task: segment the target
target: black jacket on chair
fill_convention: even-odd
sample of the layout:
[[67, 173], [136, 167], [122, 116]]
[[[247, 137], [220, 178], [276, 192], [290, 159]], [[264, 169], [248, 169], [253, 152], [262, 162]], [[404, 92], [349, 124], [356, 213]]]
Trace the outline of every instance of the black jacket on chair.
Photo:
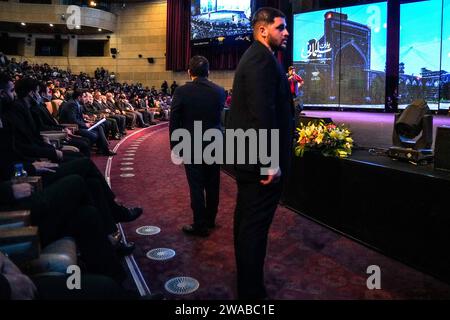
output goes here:
[[[288, 172], [293, 148], [294, 110], [287, 78], [276, 58], [261, 42], [255, 41], [242, 57], [236, 70], [235, 78], [233, 86], [233, 96], [228, 124], [228, 129], [264, 129], [268, 129], [268, 150], [271, 150], [270, 139], [270, 129], [279, 129], [279, 156], [281, 172], [284, 176]], [[259, 180], [261, 164], [258, 160], [258, 164], [234, 164], [237, 176]], [[245, 151], [248, 155], [248, 145]]]

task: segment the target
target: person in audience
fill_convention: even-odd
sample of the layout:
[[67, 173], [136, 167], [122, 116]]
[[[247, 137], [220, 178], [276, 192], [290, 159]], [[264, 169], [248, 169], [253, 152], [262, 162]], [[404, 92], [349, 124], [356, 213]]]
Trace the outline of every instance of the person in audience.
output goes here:
[[136, 111], [140, 112], [143, 116], [144, 122], [151, 125], [157, 124], [154, 121], [154, 113], [150, 111], [146, 101], [145, 99], [145, 95], [141, 95], [137, 94], [132, 98], [131, 104]]
[[135, 128], [136, 124], [136, 115], [133, 113], [127, 112], [121, 108], [121, 103], [115, 99], [113, 93], [108, 92], [106, 95], [108, 108], [113, 111], [118, 115], [122, 115], [126, 117], [126, 120], [127, 128], [131, 130]]
[[[17, 147], [25, 156], [50, 159], [50, 160], [59, 162], [64, 160], [64, 153], [48, 143], [44, 142], [35, 124], [30, 111], [31, 105], [38, 103], [41, 98], [38, 93], [39, 89], [39, 85], [37, 81], [30, 78], [25, 78], [16, 82], [16, 87], [10, 79], [1, 78], [3, 97], [3, 118], [9, 121], [14, 130], [14, 137]], [[15, 89], [18, 99], [14, 101], [7, 93]]]
[[98, 153], [104, 155], [109, 156], [113, 156], [117, 154], [109, 149], [109, 145], [104, 132], [103, 127], [99, 126], [92, 130], [87, 130], [94, 124], [86, 123], [83, 117], [81, 106], [87, 99], [87, 95], [80, 90], [75, 90], [72, 95], [71, 99], [61, 105], [59, 118], [61, 123], [73, 124], [77, 124], [79, 128], [78, 130], [78, 134], [89, 139], [92, 144], [96, 144], [98, 148]]
[[23, 273], [10, 259], [0, 252], [0, 300], [137, 300], [163, 300], [164, 296], [160, 293], [149, 294], [142, 297], [135, 291], [126, 290], [118, 283], [110, 277], [104, 275], [84, 273], [80, 280], [80, 289], [72, 290], [68, 289], [67, 282], [69, 275], [65, 276], [47, 274], [35, 275], [30, 277]]
[[2, 53], [4, 52], [0, 52], [0, 66], [3, 67], [7, 66], [9, 63], [7, 56]]
[[91, 198], [88, 192], [88, 188], [81, 176], [69, 175], [57, 181], [42, 191], [34, 191], [32, 186], [27, 183], [19, 183], [13, 184], [9, 181], [3, 181], [0, 185], [0, 211], [31, 210], [31, 223], [39, 228], [40, 245], [44, 247], [55, 241], [67, 236], [74, 237], [87, 271], [109, 276], [121, 282], [125, 277], [125, 272], [119, 260], [112, 243], [108, 237], [108, 233], [101, 213], [91, 204]]
[[169, 87], [167, 82], [168, 81], [164, 80], [161, 86], [161, 89], [162, 93], [166, 95], [167, 93], [168, 95], [168, 87]]
[[175, 91], [178, 86], [178, 85], [175, 80], [174, 80], [170, 87], [171, 91], [171, 95], [173, 96]]
[[[194, 138], [194, 122], [201, 121], [203, 131], [210, 129], [220, 129], [220, 121], [225, 99], [225, 92], [223, 88], [208, 80], [209, 70], [209, 62], [204, 56], [195, 56], [190, 60], [188, 73], [192, 81], [180, 87], [175, 91], [170, 116], [170, 136], [176, 130], [182, 128], [188, 130]], [[193, 211], [193, 223], [182, 227], [184, 233], [197, 236], [209, 236], [209, 230], [215, 227], [216, 217], [218, 209], [219, 200], [220, 168], [219, 164], [208, 164], [203, 161], [203, 149], [201, 154], [191, 154], [189, 162], [184, 165], [189, 186], [191, 201], [191, 207]], [[175, 147], [177, 142], [171, 140], [171, 149]], [[197, 164], [198, 156], [202, 160]]]
[[116, 121], [118, 133], [117, 137], [120, 139], [122, 136], [126, 135], [126, 117], [122, 115], [116, 115], [113, 111], [109, 109], [107, 104], [106, 103], [106, 97], [101, 95], [100, 91], [96, 91], [94, 94], [94, 98], [93, 105], [95, 109], [99, 112], [103, 114], [109, 119], [113, 119]]
[[125, 94], [121, 94], [119, 98], [119, 108], [124, 111], [128, 114], [134, 114], [136, 118], [137, 123], [141, 128], [145, 128], [149, 126], [144, 120], [143, 116], [140, 112], [135, 110], [128, 100]]
[[[50, 113], [43, 103], [36, 103], [31, 106], [30, 111], [36, 126], [39, 132], [46, 131], [62, 131], [67, 133], [67, 138], [62, 141], [63, 144], [73, 146], [80, 150], [80, 152], [86, 156], [86, 157], [90, 157], [90, 144], [89, 140], [80, 136], [75, 136], [71, 130], [63, 126], [59, 125], [57, 121]], [[41, 93], [43, 89], [41, 85]]]
[[86, 98], [83, 102], [82, 107], [83, 115], [88, 115], [87, 120], [92, 119], [93, 124], [98, 120], [105, 119], [105, 122], [101, 124], [104, 130], [105, 136], [107, 137], [111, 136], [113, 139], [120, 140], [119, 134], [119, 130], [117, 122], [115, 119], [107, 117], [102, 111], [101, 109], [97, 109], [94, 105], [94, 99], [92, 94], [88, 90], [86, 93]]

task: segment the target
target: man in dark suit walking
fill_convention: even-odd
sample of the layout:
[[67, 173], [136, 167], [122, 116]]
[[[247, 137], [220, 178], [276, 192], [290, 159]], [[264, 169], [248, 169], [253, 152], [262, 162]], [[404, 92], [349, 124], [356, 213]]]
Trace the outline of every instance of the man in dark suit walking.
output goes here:
[[[174, 131], [182, 128], [187, 130], [190, 134], [192, 146], [194, 144], [194, 122], [199, 121], [202, 127], [202, 134], [209, 129], [221, 129], [220, 120], [226, 96], [223, 88], [208, 80], [209, 70], [209, 62], [204, 56], [195, 56], [190, 60], [188, 73], [192, 81], [176, 89], [171, 106], [170, 125], [170, 132], [171, 138]], [[193, 224], [184, 226], [182, 230], [187, 234], [199, 236], [208, 236], [210, 229], [215, 227], [215, 221], [218, 209], [219, 198], [220, 168], [218, 163], [206, 164], [203, 157], [204, 142], [200, 141], [203, 146], [201, 150], [202, 154], [192, 153], [190, 164], [185, 163], [185, 168], [190, 190], [191, 205], [194, 215]], [[171, 140], [171, 148], [173, 149], [177, 143]]]
[[[234, 236], [237, 271], [238, 298], [243, 299], [264, 299], [268, 297], [265, 289], [263, 271], [267, 245], [268, 233], [282, 190], [283, 181], [288, 175], [293, 143], [293, 111], [292, 100], [286, 75], [275, 56], [277, 50], [286, 48], [287, 41], [289, 34], [286, 28], [285, 16], [280, 10], [265, 7], [258, 10], [254, 15], [252, 22], [255, 41], [242, 57], [236, 70], [233, 88], [233, 96], [229, 124], [229, 129], [257, 130], [268, 129], [268, 138], [261, 143], [266, 143], [267, 149], [279, 152], [271, 155], [279, 158], [279, 166], [265, 169], [259, 157], [257, 163], [235, 164], [238, 192], [234, 220]], [[278, 147], [270, 143], [272, 134], [279, 133]], [[237, 154], [250, 151], [248, 144], [244, 150], [237, 150]], [[259, 140], [263, 139], [262, 134]]]

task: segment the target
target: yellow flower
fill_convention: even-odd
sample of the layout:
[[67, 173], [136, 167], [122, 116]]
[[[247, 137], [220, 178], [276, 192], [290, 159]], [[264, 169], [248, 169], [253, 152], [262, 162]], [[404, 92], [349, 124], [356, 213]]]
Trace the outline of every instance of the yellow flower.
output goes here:
[[324, 135], [323, 133], [319, 133], [315, 140], [315, 141], [317, 144], [321, 144], [323, 140], [324, 136]]

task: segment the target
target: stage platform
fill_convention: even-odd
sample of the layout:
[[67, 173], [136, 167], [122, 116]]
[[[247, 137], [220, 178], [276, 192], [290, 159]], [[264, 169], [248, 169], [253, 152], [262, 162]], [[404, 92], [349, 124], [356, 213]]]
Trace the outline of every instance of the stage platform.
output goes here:
[[418, 166], [393, 160], [383, 155], [374, 155], [364, 150], [359, 150], [347, 159], [331, 158], [309, 152], [302, 158], [294, 158], [292, 171], [287, 182], [283, 199], [285, 205], [307, 217], [384, 254], [450, 283], [450, 256], [446, 247], [450, 241], [450, 216], [448, 212], [448, 193], [450, 189], [450, 172], [434, 170], [432, 165]]
[[[307, 116], [316, 117], [327, 117], [332, 119], [337, 124], [344, 124], [348, 125], [353, 134], [353, 137], [357, 146], [371, 148], [389, 148], [392, 144], [392, 134], [394, 119], [394, 114], [377, 112], [361, 112], [339, 111], [313, 111], [307, 110], [302, 112]], [[444, 125], [450, 126], [450, 116], [442, 115], [436, 115], [433, 117], [434, 137], [436, 132], [436, 127]]]
[[[385, 152], [392, 144], [393, 114], [370, 112], [304, 111], [305, 116], [312, 117], [331, 118], [336, 124], [347, 124], [352, 131], [356, 146], [351, 156], [346, 159], [332, 158], [309, 152], [303, 158], [293, 157], [292, 170], [286, 183], [282, 203], [289, 208], [306, 217], [383, 254], [450, 283], [450, 255], [446, 247], [450, 240], [450, 216], [448, 212], [448, 201], [450, 186], [450, 172], [434, 170], [433, 164], [420, 165], [394, 160], [386, 156]], [[450, 116], [434, 116], [434, 135], [438, 126], [450, 125]], [[233, 175], [233, 168], [225, 165], [225, 170]]]

